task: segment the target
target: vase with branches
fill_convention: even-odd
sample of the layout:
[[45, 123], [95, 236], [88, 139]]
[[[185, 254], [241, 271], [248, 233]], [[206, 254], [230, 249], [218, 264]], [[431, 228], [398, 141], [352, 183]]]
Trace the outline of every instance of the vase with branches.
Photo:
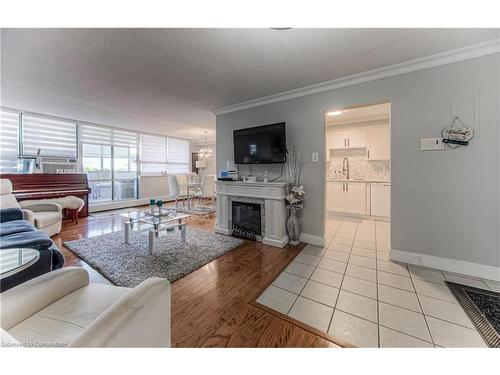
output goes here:
[[300, 220], [301, 212], [304, 206], [305, 191], [303, 185], [300, 185], [300, 176], [304, 164], [302, 159], [302, 155], [296, 152], [295, 145], [288, 157], [286, 163], [287, 191], [286, 200], [288, 210], [287, 229], [291, 245], [295, 245], [298, 244], [301, 230], [301, 224]]

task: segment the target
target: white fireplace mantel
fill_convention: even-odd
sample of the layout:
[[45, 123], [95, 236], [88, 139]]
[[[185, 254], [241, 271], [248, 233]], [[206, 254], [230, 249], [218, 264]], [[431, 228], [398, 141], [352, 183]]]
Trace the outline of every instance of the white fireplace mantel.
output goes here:
[[289, 240], [286, 229], [286, 225], [287, 213], [285, 200], [286, 192], [286, 183], [256, 183], [237, 181], [216, 181], [217, 207], [217, 220], [215, 232], [231, 236], [232, 230], [231, 222], [232, 218], [232, 206], [231, 202], [234, 200], [245, 201], [246, 197], [250, 203], [260, 202], [264, 208], [262, 242], [265, 244], [282, 248], [288, 244]]

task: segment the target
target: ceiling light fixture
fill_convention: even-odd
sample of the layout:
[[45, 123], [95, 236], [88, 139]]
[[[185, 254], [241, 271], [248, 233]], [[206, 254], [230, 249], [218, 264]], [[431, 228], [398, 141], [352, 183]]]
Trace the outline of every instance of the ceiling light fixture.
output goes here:
[[208, 149], [207, 140], [207, 135], [208, 131], [204, 131], [204, 144], [201, 146], [200, 147], [198, 153], [198, 157], [201, 159], [207, 159], [212, 155], [212, 151], [209, 147]]
[[270, 27], [271, 30], [282, 31], [289, 30], [293, 28], [291, 27]]
[[332, 116], [336, 116], [340, 115], [345, 111], [341, 110], [334, 110], [336, 111], [327, 112], [327, 115]]

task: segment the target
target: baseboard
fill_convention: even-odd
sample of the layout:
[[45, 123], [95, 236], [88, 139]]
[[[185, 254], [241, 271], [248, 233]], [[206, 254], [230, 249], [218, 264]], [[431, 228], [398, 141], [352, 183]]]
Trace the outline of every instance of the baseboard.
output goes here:
[[299, 237], [300, 242], [304, 242], [310, 244], [320, 246], [324, 246], [326, 243], [325, 238], [322, 236], [314, 235], [306, 233], [301, 233], [300, 238]]
[[266, 237], [263, 238], [262, 241], [264, 244], [276, 247], [281, 248], [285, 247], [287, 245], [289, 241], [288, 236], [286, 236], [281, 239], [274, 239]]
[[414, 265], [427, 267], [460, 274], [492, 280], [500, 281], [500, 267], [486, 265], [452, 259], [433, 256], [429, 255], [398, 250], [394, 249], [390, 249], [389, 254], [389, 259]]
[[[89, 212], [91, 213], [111, 210], [145, 205], [149, 204], [150, 198], [139, 198], [137, 199], [126, 200], [120, 201], [115, 201], [99, 203], [89, 204]], [[167, 196], [163, 197], [155, 197], [155, 199], [163, 199], [164, 202], [168, 202], [173, 201]]]
[[214, 229], [215, 233], [217, 233], [225, 235], [231, 235], [232, 233], [231, 229], [219, 227], [216, 225]]

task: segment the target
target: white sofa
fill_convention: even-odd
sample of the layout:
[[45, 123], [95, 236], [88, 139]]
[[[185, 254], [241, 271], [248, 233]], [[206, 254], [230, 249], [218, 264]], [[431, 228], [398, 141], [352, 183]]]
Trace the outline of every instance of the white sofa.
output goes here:
[[165, 278], [151, 278], [143, 282], [133, 289], [95, 283], [89, 284], [88, 272], [78, 267], [67, 267], [37, 277], [0, 294], [1, 312], [2, 346], [100, 347], [170, 347], [170, 283]]
[[6, 179], [0, 179], [0, 208], [22, 208], [24, 219], [34, 224], [36, 228], [50, 236], [56, 235], [60, 232], [62, 225], [62, 210], [61, 206], [55, 203], [39, 203], [27, 201], [22, 201], [18, 203], [15, 197], [12, 193], [12, 184], [10, 180]]

